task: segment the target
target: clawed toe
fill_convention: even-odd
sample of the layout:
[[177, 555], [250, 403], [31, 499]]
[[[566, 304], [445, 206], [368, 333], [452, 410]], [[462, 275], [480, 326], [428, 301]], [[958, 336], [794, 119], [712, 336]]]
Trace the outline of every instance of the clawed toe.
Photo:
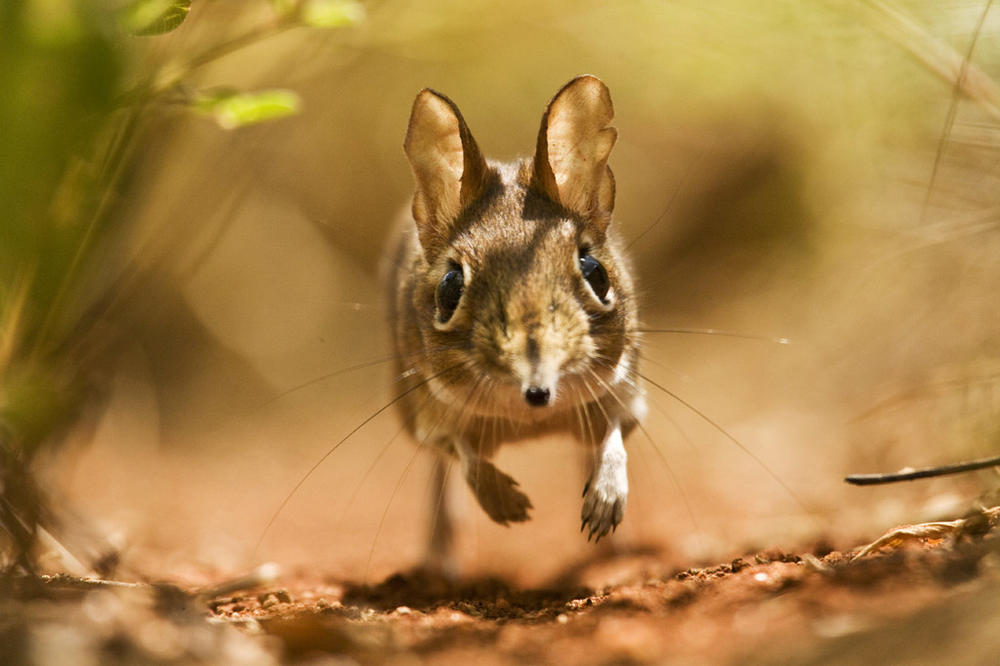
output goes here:
[[626, 500], [625, 495], [599, 488], [588, 482], [584, 492], [584, 501], [581, 513], [581, 532], [588, 529], [588, 541], [592, 539], [598, 541], [610, 532], [614, 532], [617, 526], [623, 519]]

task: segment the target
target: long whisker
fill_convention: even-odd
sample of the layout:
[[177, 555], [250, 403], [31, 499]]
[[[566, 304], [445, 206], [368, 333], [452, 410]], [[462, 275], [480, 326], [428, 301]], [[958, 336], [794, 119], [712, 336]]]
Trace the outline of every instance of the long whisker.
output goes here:
[[387, 403], [365, 419], [342, 438], [317, 460], [288, 493], [268, 520], [254, 547], [253, 555], [255, 559], [261, 545], [277, 518], [295, 494], [323, 463], [328, 458], [342, 445], [365, 426], [409, 394], [427, 384], [431, 381], [468, 363], [464, 362], [455, 364], [428, 377], [398, 394]]
[[363, 311], [385, 313], [385, 305], [365, 303], [353, 301], [345, 301], [333, 303], [331, 305], [341, 306], [348, 309], [358, 312]]
[[[386, 363], [397, 358], [396, 354], [388, 354], [332, 371], [309, 380], [305, 382], [289, 388], [257, 406], [257, 410], [266, 407], [290, 395], [340, 375]], [[433, 353], [441, 351], [452, 351], [464, 349], [464, 345], [455, 345], [449, 347], [445, 346], [423, 350], [422, 354], [426, 357]], [[408, 377], [410, 373], [405, 372], [396, 380], [399, 381]]]
[[[339, 517], [337, 523], [341, 523], [347, 511], [353, 503], [359, 493], [361, 488], [379, 462], [388, 451], [399, 436], [407, 427], [405, 421], [383, 447], [373, 461], [370, 463], [362, 477], [355, 485], [354, 489]], [[435, 396], [431, 391], [424, 398], [414, 411], [413, 416], [415, 417], [424, 411], [431, 402]]]
[[788, 337], [776, 337], [743, 333], [719, 329], [709, 328], [637, 328], [632, 331], [647, 334], [664, 333], [717, 336], [767, 342], [779, 345], [789, 345], [793, 343]]
[[[449, 458], [442, 474], [439, 487], [435, 489], [435, 494], [436, 498], [431, 516], [432, 521], [443, 520], [450, 520], [451, 516], [447, 515], [443, 516], [441, 514], [442, 509], [446, 502], [445, 496], [448, 491], [450, 474], [454, 459]], [[433, 483], [437, 475], [433, 474], [430, 481]], [[433, 523], [430, 528], [434, 529]], [[449, 542], [446, 547], [451, 546]]]
[[577, 424], [580, 430], [580, 439], [590, 445], [592, 438], [588, 439], [587, 428], [584, 417], [584, 409], [583, 407], [584, 401], [580, 400], [580, 393], [578, 387], [573, 386], [573, 391], [576, 396], [576, 398], [573, 403], [573, 410], [577, 420]]
[[[605, 419], [610, 425], [611, 421], [610, 417], [593, 388], [585, 379], [583, 384], [590, 395], [594, 404], [598, 407]], [[596, 373], [592, 369], [587, 368], [591, 375], [599, 379]]]
[[[661, 405], [657, 402], [652, 402], [653, 407], [666, 419], [682, 438], [690, 451], [697, 452], [698, 447], [694, 443], [688, 435], [680, 426], [672, 415]], [[614, 371], [615, 366], [615, 362], [604, 356], [597, 355], [596, 362], [610, 371]], [[634, 389], [638, 391], [642, 391], [641, 387], [635, 379], [631, 376], [626, 375], [622, 379], [626, 382]]]
[[[481, 419], [480, 424], [480, 436], [478, 442], [480, 443], [477, 448], [481, 450], [481, 443], [485, 441], [487, 421], [490, 425], [490, 430], [492, 437], [491, 442], [495, 442], [499, 439], [498, 428], [499, 419], [494, 417], [487, 419]], [[474, 532], [473, 535], [473, 542], [475, 546], [477, 560], [479, 556], [480, 538], [480, 529], [478, 520], [472, 522]]]
[[[604, 417], [606, 422], [610, 423], [609, 416], [600, 401], [598, 396], [589, 382], [586, 377], [581, 377], [583, 386], [591, 396], [591, 403], [597, 406]], [[588, 424], [593, 440], [593, 447], [591, 465], [592, 466], [591, 475], [598, 462], [598, 449], [600, 442], [593, 427], [592, 419], [588, 418]]]
[[414, 449], [407, 462], [407, 463], [395, 484], [379, 520], [369, 551], [363, 576], [363, 580], [367, 582], [371, 564], [377, 544], [390, 509], [396, 495], [404, 482], [413, 463], [423, 447], [427, 444], [435, 430], [443, 422], [445, 414], [441, 416]]
[[[657, 445], [651, 435], [641, 422], [636, 421], [636, 425], [644, 435], [665, 466], [671, 479], [683, 501], [690, 520], [696, 531], [700, 532], [700, 527], [696, 518], [688, 497], [666, 457]], [[592, 368], [587, 368], [590, 373], [604, 388], [607, 393], [621, 405], [623, 409], [628, 410], [628, 408], [613, 389], [614, 388], [606, 383]]]
[[[489, 383], [490, 377], [485, 373], [481, 373], [471, 388], [466, 394], [465, 400], [461, 408], [455, 418], [454, 429], [455, 432], [461, 432], [465, 430], [474, 413], [475, 409], [479, 403], [480, 395], [485, 386]], [[480, 446], [485, 437], [481, 435], [478, 441]], [[485, 426], [485, 422], [481, 421], [480, 425], [481, 431]], [[468, 411], [471, 406], [473, 411]]]
[[[642, 464], [640, 467], [647, 483], [651, 483], [650, 467], [647, 455], [643, 447], [636, 447], [642, 459]], [[597, 364], [613, 371], [615, 363], [603, 354], [596, 354], [595, 359]], [[624, 379], [633, 387], [637, 389], [637, 386], [631, 378], [625, 377]], [[636, 499], [631, 500], [634, 509], [639, 503]], [[628, 469], [631, 476], [635, 467], [630, 465]], [[642, 515], [640, 510], [638, 515]], [[580, 404], [584, 403], [581, 399]]]
[[373, 367], [396, 359], [395, 355], [385, 355], [364, 362], [341, 368], [314, 378], [303, 383], [285, 390], [257, 406], [257, 409], [267, 407], [284, 398], [292, 394], [338, 376], [357, 370]]
[[803, 511], [808, 514], [809, 510], [798, 496], [769, 466], [747, 447], [725, 429], [704, 413], [693, 405], [646, 375], [636, 371], [637, 375], [650, 385], [655, 387], [685, 407], [715, 429], [744, 452], [748, 456], [777, 483], [781, 486]]
[[672, 373], [685, 382], [689, 382], [693, 380], [692, 376], [678, 369], [671, 366], [648, 354], [643, 351], [639, 351], [639, 358], [645, 362], [649, 363], [663, 369], [668, 372]]
[[690, 177], [695, 171], [708, 149], [705, 149], [692, 161], [689, 167], [675, 187], [664, 209], [654, 221], [628, 243], [625, 249], [628, 250], [661, 222], [672, 208], [679, 194]]
[[[433, 434], [444, 421], [448, 415], [448, 411], [443, 411], [440, 417], [414, 450], [392, 491], [381, 516], [369, 552], [363, 580], [367, 580], [370, 567], [378, 541], [380, 535], [394, 499], [406, 478], [412, 465], [421, 449], [431, 440]], [[456, 419], [456, 425], [460, 424], [475, 388], [464, 403]], [[432, 396], [436, 399], [441, 391]], [[454, 382], [447, 382], [448, 386]], [[477, 386], [481, 383], [477, 380]], [[456, 430], [461, 429], [457, 426]]]
[[[476, 383], [469, 392], [467, 401], [463, 406], [462, 410], [457, 419], [460, 424], [459, 430], [464, 430], [465, 425], [462, 424], [463, 414], [466, 409], [470, 404], [474, 406], [478, 405], [481, 394], [486, 392], [493, 379], [484, 371], [476, 381]], [[497, 430], [497, 418], [491, 418], [493, 426], [493, 438], [491, 441], [491, 445], [495, 443], [499, 437]], [[477, 443], [477, 456], [482, 457], [482, 449], [485, 438], [480, 437]], [[498, 503], [501, 498], [499, 488], [495, 488]], [[479, 466], [476, 467], [477, 475], [479, 472]], [[478, 477], [475, 482], [478, 486]]]
[[[408, 469], [425, 441], [421, 441], [414, 449], [407, 465], [391, 495], [379, 522], [369, 553], [363, 580], [367, 580], [368, 573], [377, 540], [396, 492], [401, 485]], [[367, 469], [362, 479], [356, 486], [338, 522], [342, 521], [347, 509], [354, 500], [366, 478], [368, 477], [379, 461], [389, 449], [395, 440], [407, 427], [405, 422], [382, 449]], [[436, 398], [437, 394], [433, 392], [429, 392], [425, 399], [414, 411], [412, 416], [415, 418], [422, 413], [432, 402]], [[446, 382], [445, 386], [452, 384], [454, 380]]]

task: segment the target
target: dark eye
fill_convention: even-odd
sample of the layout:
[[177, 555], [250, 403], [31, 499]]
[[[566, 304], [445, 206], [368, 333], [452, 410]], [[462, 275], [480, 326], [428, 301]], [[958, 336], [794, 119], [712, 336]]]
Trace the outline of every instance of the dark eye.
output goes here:
[[459, 303], [464, 289], [464, 277], [460, 267], [453, 263], [442, 278], [437, 288], [436, 299], [439, 321], [444, 324], [451, 318]]
[[602, 303], [607, 303], [606, 299], [610, 286], [609, 278], [605, 269], [600, 262], [586, 251], [582, 249], [579, 257], [581, 273], [595, 294]]

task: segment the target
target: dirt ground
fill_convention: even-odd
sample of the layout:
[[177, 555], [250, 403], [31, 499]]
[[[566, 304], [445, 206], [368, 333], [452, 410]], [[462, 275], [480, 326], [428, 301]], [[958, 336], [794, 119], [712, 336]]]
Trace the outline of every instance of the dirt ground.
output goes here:
[[4, 645], [2, 663], [126, 663], [458, 664], [821, 663], [933, 663], [938, 660], [974, 664], [994, 663], [1000, 651], [995, 600], [1000, 584], [1000, 542], [988, 517], [969, 518], [959, 530], [920, 539], [896, 539], [860, 557], [819, 542], [790, 553], [778, 550], [747, 553], [710, 567], [676, 569], [654, 549], [611, 553], [576, 562], [546, 584], [522, 588], [497, 577], [451, 581], [418, 572], [399, 573], [371, 586], [344, 580], [272, 575], [265, 567], [249, 577], [200, 588], [170, 584], [117, 584], [64, 576], [6, 579], [0, 602], [0, 644]]
[[[1000, 246], [996, 95], [962, 96], [963, 81], [994, 85], [1000, 13], [958, 2], [826, 3], [519, 3], [369, 3], [365, 28], [341, 32], [291, 31], [199, 70], [197, 91], [295, 89], [303, 98], [303, 113], [278, 123], [225, 133], [200, 114], [167, 113], [150, 122], [122, 213], [137, 224], [124, 256], [153, 272], [122, 325], [124, 343], [101, 373], [102, 406], [37, 467], [121, 554], [120, 567], [98, 580], [51, 561], [38, 576], [0, 577], [0, 664], [726, 664], [1000, 664], [1000, 541], [989, 518], [853, 557], [893, 524], [960, 517], [994, 476], [978, 484], [958, 477], [856, 492], [841, 482], [845, 474], [934, 465], [995, 454], [1000, 412], [997, 299]], [[453, 582], [413, 570], [423, 548], [430, 476], [428, 459], [400, 435], [377, 270], [396, 216], [408, 207], [414, 185], [401, 147], [414, 94], [428, 85], [457, 100], [488, 155], [505, 158], [532, 150], [545, 100], [571, 76], [596, 72], [612, 87], [621, 139], [613, 157], [618, 192], [615, 217], [633, 256], [646, 325], [643, 364], [651, 412], [629, 443], [629, 511], [611, 547], [594, 549], [577, 531], [584, 466], [567, 442], [534, 442], [499, 452], [496, 464], [519, 481], [536, 506], [531, 522], [509, 529], [492, 524], [473, 504], [456, 539], [465, 575]], [[175, 54], [195, 54], [255, 24], [256, 14], [235, 15], [243, 3], [196, 3], [184, 27], [149, 43], [152, 74], [173, 72]]]

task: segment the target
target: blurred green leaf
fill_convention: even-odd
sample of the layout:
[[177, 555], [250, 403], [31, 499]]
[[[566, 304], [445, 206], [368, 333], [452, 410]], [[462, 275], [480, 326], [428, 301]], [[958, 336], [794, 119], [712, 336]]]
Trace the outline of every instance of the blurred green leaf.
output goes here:
[[87, 30], [85, 22], [79, 12], [77, 4], [71, 0], [36, 0], [22, 4], [24, 27], [24, 31], [34, 43], [56, 47], [79, 40]]
[[5, 213], [0, 221], [0, 283], [11, 284], [30, 273], [33, 282], [28, 300], [31, 314], [21, 321], [19, 338], [25, 346], [34, 344], [34, 333], [41, 327], [37, 317], [52, 307], [52, 299], [65, 281], [69, 267], [95, 214], [92, 204], [100, 198], [97, 163], [89, 159], [99, 147], [119, 90], [123, 51], [104, 28], [109, 15], [98, 10], [87, 0], [0, 3], [0, 91], [0, 183], [0, 199]]
[[138, 36], [150, 36], [163, 34], [171, 31], [182, 25], [190, 10], [191, 0], [138, 0], [124, 9], [120, 17], [122, 23], [126, 30]]
[[302, 105], [298, 95], [292, 91], [280, 89], [241, 93], [231, 89], [217, 89], [195, 100], [194, 107], [199, 111], [213, 116], [218, 124], [225, 129], [233, 129], [244, 126], [272, 120], [296, 114]]
[[361, 3], [354, 0], [306, 0], [301, 9], [301, 19], [304, 24], [315, 27], [331, 28], [352, 25], [362, 21], [366, 15], [365, 8]]
[[29, 455], [54, 431], [73, 419], [79, 406], [79, 397], [67, 381], [67, 375], [59, 373], [59, 368], [48, 368], [26, 365], [7, 372], [0, 379], [0, 430], [20, 446], [26, 448], [23, 452]]

